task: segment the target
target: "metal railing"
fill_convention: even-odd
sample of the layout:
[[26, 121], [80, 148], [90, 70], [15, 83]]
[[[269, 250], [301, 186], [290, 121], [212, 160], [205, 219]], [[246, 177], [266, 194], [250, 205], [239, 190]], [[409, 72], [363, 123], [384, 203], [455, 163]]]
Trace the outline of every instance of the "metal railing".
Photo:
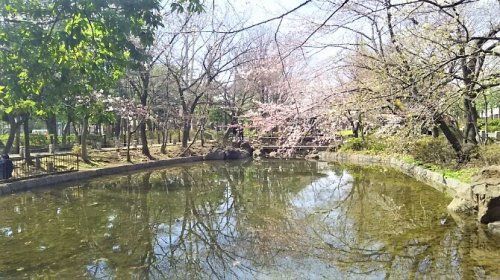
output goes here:
[[[47, 175], [71, 172], [79, 170], [79, 156], [71, 153], [66, 153], [64, 154], [38, 155], [32, 155], [29, 159], [23, 158], [10, 158], [14, 166], [11, 179], [0, 178], [0, 183], [44, 176]], [[0, 174], [6, 174], [5, 165], [0, 168], [4, 168]]]

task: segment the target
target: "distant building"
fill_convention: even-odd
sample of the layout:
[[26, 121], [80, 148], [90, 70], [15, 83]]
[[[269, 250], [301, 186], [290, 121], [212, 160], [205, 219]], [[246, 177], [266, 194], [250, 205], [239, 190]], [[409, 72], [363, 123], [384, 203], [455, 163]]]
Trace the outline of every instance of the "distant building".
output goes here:
[[492, 108], [487, 110], [487, 113], [486, 111], [482, 111], [480, 112], [480, 116], [481, 118], [485, 118], [487, 117], [493, 119], [499, 119], [500, 117], [500, 107], [496, 107], [498, 108]]
[[48, 135], [48, 130], [46, 129], [35, 129], [33, 130], [32, 130], [31, 134], [42, 135]]

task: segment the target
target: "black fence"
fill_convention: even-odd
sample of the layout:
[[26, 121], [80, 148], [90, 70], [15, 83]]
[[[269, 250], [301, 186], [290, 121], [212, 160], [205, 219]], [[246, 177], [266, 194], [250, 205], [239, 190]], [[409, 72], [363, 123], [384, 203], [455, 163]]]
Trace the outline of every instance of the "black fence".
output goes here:
[[0, 172], [0, 182], [14, 181], [24, 179], [39, 177], [46, 175], [71, 172], [79, 170], [79, 156], [71, 153], [67, 153], [65, 154], [37, 155], [32, 155], [29, 159], [23, 158], [11, 158], [14, 168], [13, 167], [12, 177], [6, 179], [7, 175], [6, 164], [0, 165], [0, 168], [4, 168]]

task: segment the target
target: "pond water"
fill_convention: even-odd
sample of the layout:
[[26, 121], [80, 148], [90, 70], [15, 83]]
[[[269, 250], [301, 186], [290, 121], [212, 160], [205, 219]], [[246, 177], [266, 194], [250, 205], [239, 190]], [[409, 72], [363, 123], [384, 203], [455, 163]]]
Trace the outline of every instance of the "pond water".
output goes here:
[[460, 279], [500, 277], [500, 239], [488, 235], [486, 229], [471, 222], [456, 222], [445, 210], [450, 200], [441, 193], [402, 174], [380, 167], [363, 168], [305, 161], [245, 161], [200, 163], [92, 180], [76, 184], [0, 197], [0, 278], [111, 279], [318, 279], [394, 279], [419, 278]]

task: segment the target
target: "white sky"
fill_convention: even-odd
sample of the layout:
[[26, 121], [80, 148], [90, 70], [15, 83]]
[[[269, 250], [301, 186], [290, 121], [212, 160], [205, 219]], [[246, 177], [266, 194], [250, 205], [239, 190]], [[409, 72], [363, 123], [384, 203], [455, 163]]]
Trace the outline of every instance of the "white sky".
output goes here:
[[[298, 6], [307, 0], [213, 0], [217, 3], [226, 3], [232, 6], [238, 16], [249, 20], [245, 25], [245, 27], [280, 15]], [[312, 24], [308, 31], [313, 31], [314, 27], [324, 21], [332, 10], [332, 2], [338, 4], [343, 1], [314, 0], [293, 13], [287, 16], [283, 21], [280, 28], [280, 34], [283, 39], [285, 32], [289, 37], [291, 32], [293, 34], [295, 30], [304, 29], [305, 24]], [[473, 25], [477, 31], [483, 29], [487, 29], [492, 25], [500, 24], [500, 1], [496, 0], [479, 0], [467, 8], [468, 18], [474, 20]], [[351, 32], [336, 32], [332, 34], [325, 30], [323, 33], [320, 31], [308, 41], [312, 44], [320, 42], [341, 42], [350, 41], [354, 38]], [[336, 55], [339, 49], [329, 48], [310, 58], [313, 61], [320, 61]], [[273, 31], [278, 27], [279, 19], [266, 25]], [[349, 17], [339, 18], [334, 17], [329, 23], [339, 23], [344, 20], [349, 20]], [[350, 25], [358, 29], [371, 28], [360, 22], [355, 25]], [[296, 39], [305, 38], [308, 34], [302, 34], [296, 33]], [[393, 0], [392, 3], [401, 2], [406, 2], [411, 0]], [[445, 3], [456, 2], [450, 0], [442, 0], [441, 2]]]
[[[236, 20], [244, 19], [242, 26], [250, 26], [283, 14], [305, 2], [307, 0], [206, 0], [205, 5], [210, 6], [215, 3], [217, 13], [223, 10], [218, 7], [229, 7], [230, 12], [225, 17]], [[341, 3], [342, 1], [315, 0], [291, 14], [286, 16], [281, 25], [278, 40], [279, 44], [285, 44], [290, 45], [290, 39], [295, 40], [296, 44], [303, 41], [317, 25], [324, 21], [333, 10], [332, 3]], [[474, 25], [480, 29], [500, 20], [500, 0], [480, 0], [474, 5], [475, 7], [466, 13], [473, 13]], [[327, 68], [336, 67], [337, 59], [343, 57], [338, 53], [342, 50], [333, 46], [316, 53], [319, 49], [305, 48], [304, 58], [309, 65], [303, 69], [316, 68], [323, 68], [328, 72]], [[333, 32], [327, 28], [323, 28], [307, 42], [311, 45], [318, 46], [322, 43], [339, 43], [352, 42], [355, 37], [352, 32], [338, 31]], [[343, 13], [335, 16], [328, 22], [339, 24], [350, 21], [352, 16]], [[372, 28], [361, 21], [355, 22], [349, 26], [355, 29], [367, 31]], [[273, 34], [276, 30], [280, 20], [276, 20], [265, 25]], [[393, 3], [400, 1], [411, 1], [409, 0], [393, 0]], [[296, 54], [301, 54], [299, 49]], [[452, 0], [442, 0], [448, 2]]]

